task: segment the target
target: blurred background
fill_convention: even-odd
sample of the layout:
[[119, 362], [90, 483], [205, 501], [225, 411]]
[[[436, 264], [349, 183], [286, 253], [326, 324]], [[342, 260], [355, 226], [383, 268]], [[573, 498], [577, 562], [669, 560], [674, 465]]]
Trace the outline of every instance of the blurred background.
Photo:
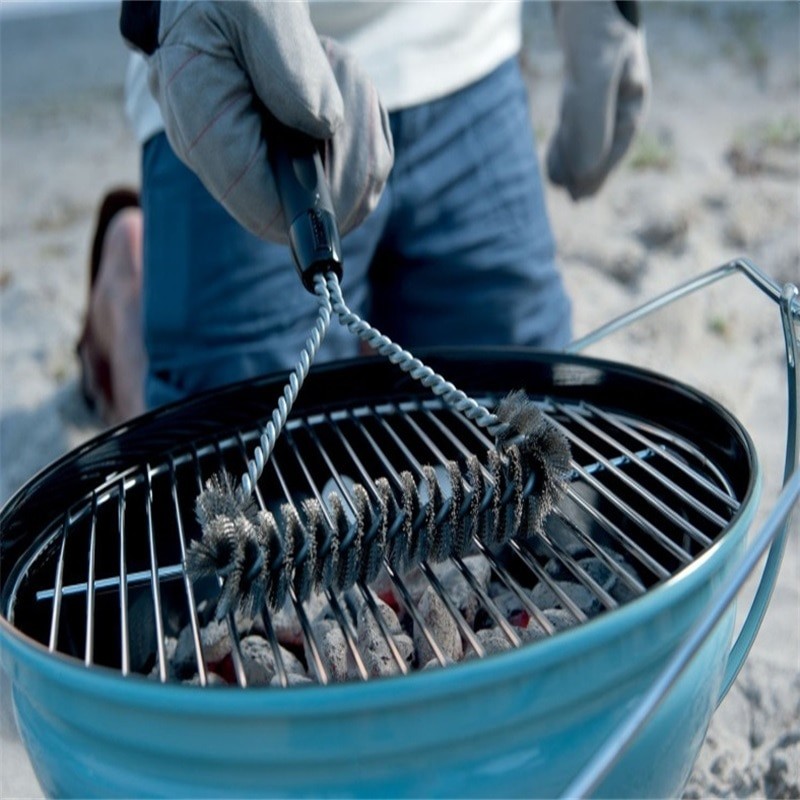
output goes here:
[[[576, 335], [581, 335], [655, 295], [736, 256], [747, 255], [776, 280], [800, 283], [800, 3], [780, 2], [648, 2], [642, 7], [654, 87], [646, 126], [622, 164], [595, 198], [577, 204], [550, 185], [546, 196], [565, 278], [573, 298]], [[88, 289], [88, 251], [97, 204], [110, 186], [138, 184], [139, 151], [124, 117], [122, 90], [128, 52], [117, 31], [117, 2], [4, 2], [0, 4], [0, 502], [4, 502], [36, 471], [100, 431], [100, 424], [80, 399], [75, 344], [82, 324]], [[709, 393], [739, 417], [755, 441], [766, 473], [761, 521], [780, 488], [786, 432], [786, 370], [778, 308], [741, 277], [734, 277], [647, 319], [592, 348], [588, 353], [636, 364], [665, 373]], [[738, 682], [716, 714], [699, 762], [686, 796], [800, 797], [800, 551], [796, 515], [781, 574], [764, 626]], [[557, 122], [562, 64], [547, 2], [525, 3], [526, 42], [523, 55], [540, 155]], [[0, 680], [0, 797], [37, 797], [40, 793], [14, 729], [8, 682]], [[752, 586], [739, 603], [746, 608]]]

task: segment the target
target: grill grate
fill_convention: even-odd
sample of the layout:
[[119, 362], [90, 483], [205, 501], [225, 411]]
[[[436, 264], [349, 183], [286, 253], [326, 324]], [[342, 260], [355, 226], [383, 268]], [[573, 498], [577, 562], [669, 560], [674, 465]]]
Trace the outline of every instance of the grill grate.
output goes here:
[[[476, 558], [454, 559], [443, 567], [423, 563], [414, 575], [399, 575], [387, 567], [383, 588], [358, 584], [340, 597], [328, 592], [326, 612], [345, 651], [349, 677], [366, 681], [375, 674], [361, 636], [360, 614], [375, 628], [391, 662], [389, 672], [403, 674], [423, 665], [406, 650], [402, 634], [417, 636], [435, 664], [445, 666], [451, 657], [421, 606], [420, 592], [430, 587], [457, 630], [467, 658], [483, 658], [494, 650], [528, 645], [530, 620], [540, 636], [548, 636], [629, 602], [676, 573], [710, 547], [728, 525], [740, 503], [723, 472], [692, 442], [661, 426], [584, 402], [541, 398], [540, 407], [570, 440], [573, 456], [571, 479], [558, 507], [547, 520], [545, 534], [531, 541], [513, 540], [497, 553], [475, 542]], [[205, 478], [223, 467], [239, 475], [259, 435], [260, 423], [214, 440], [189, 445], [160, 460], [111, 473], [46, 531], [18, 573], [9, 606], [11, 623], [55, 652], [127, 674], [143, 673], [163, 682], [176, 679], [172, 650], [179, 633], [190, 643], [196, 684], [211, 684], [220, 668], [203, 643], [217, 588], [211, 580], [192, 583], [183, 568], [188, 542], [199, 535], [193, 505]], [[396, 487], [405, 468], [422, 480], [422, 464], [440, 465], [484, 452], [492, 444], [476, 426], [435, 400], [415, 399], [298, 416], [289, 421], [255, 492], [258, 504], [273, 511], [285, 501], [298, 507], [309, 495], [321, 501], [335, 488], [353, 514], [349, 488], [357, 481], [375, 498], [375, 479], [385, 477]], [[274, 660], [275, 684], [287, 687], [295, 682], [276, 625], [280, 620], [265, 607], [256, 621], [227, 616], [230, 655], [225, 660], [229, 681], [248, 685], [246, 631], [257, 628]], [[303, 640], [294, 650], [313, 680], [324, 685], [343, 676], [333, 667], [310, 601], [302, 605], [291, 592], [291, 615]], [[398, 631], [382, 608], [390, 596], [406, 626]], [[469, 599], [470, 615], [453, 592], [453, 574]], [[487, 395], [480, 400], [490, 407], [498, 398]], [[486, 565], [492, 582], [487, 582], [480, 565]]]

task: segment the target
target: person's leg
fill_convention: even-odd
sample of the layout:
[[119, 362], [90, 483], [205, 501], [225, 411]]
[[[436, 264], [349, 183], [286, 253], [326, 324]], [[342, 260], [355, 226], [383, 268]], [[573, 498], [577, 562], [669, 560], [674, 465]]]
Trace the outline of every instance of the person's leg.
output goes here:
[[92, 304], [96, 315], [95, 325], [99, 341], [109, 354], [113, 403], [110, 413], [110, 423], [122, 422], [144, 412], [144, 377], [146, 369], [146, 355], [144, 350], [141, 320], [141, 272], [142, 214], [139, 208], [129, 208], [117, 214], [111, 222], [106, 237], [101, 269], [99, 273]]
[[117, 424], [144, 412], [144, 379], [146, 368], [146, 357], [143, 344], [141, 318], [141, 270], [142, 214], [137, 206], [127, 202], [106, 219], [100, 219], [93, 249], [91, 284], [84, 329], [78, 349], [82, 370], [83, 390], [106, 424]]
[[[197, 392], [269, 372], [293, 368], [316, 319], [318, 307], [317, 299], [303, 288], [287, 248], [262, 241], [242, 229], [208, 193], [194, 174], [176, 158], [163, 134], [148, 141], [143, 152], [142, 206], [144, 213], [144, 332], [149, 361], [146, 397], [148, 408]], [[366, 271], [386, 213], [380, 210], [343, 242], [345, 261], [343, 287], [350, 306], [358, 312], [366, 301]], [[318, 355], [318, 361], [357, 355], [358, 339], [334, 321]]]
[[393, 217], [371, 273], [375, 296], [371, 312], [374, 323], [403, 346], [444, 345], [525, 345], [560, 349], [571, 337], [570, 304], [555, 264], [554, 244], [544, 200], [525, 88], [516, 62], [507, 62], [485, 79], [445, 99], [393, 114], [396, 160], [393, 176]]

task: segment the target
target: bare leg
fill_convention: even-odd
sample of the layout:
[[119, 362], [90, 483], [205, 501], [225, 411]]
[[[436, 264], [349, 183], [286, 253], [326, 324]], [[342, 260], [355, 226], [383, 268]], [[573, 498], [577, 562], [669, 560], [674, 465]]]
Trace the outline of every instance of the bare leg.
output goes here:
[[144, 381], [146, 364], [141, 315], [142, 263], [142, 214], [139, 208], [131, 207], [118, 212], [109, 224], [103, 243], [99, 269], [89, 302], [86, 331], [79, 350], [84, 369], [86, 389], [94, 400], [104, 421], [109, 424], [118, 424], [144, 412]]

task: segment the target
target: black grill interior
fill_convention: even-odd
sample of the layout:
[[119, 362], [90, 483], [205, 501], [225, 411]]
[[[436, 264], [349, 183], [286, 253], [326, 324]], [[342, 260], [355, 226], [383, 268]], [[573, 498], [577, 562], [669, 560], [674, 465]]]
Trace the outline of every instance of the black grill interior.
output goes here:
[[[569, 436], [574, 468], [568, 489], [547, 522], [544, 537], [512, 542], [489, 558], [494, 582], [518, 594], [522, 608], [510, 622], [499, 619], [494, 601], [474, 588], [480, 607], [476, 627], [496, 625], [513, 647], [523, 644], [514, 627], [520, 613], [537, 619], [550, 636], [560, 629], [532, 602], [527, 589], [549, 587], [573, 625], [615, 609], [676, 574], [723, 535], [753, 486], [753, 450], [745, 432], [723, 409], [698, 394], [649, 373], [580, 357], [503, 350], [476, 354], [457, 351], [425, 353], [428, 363], [481, 402], [491, 406], [511, 389], [524, 388]], [[0, 608], [18, 630], [54, 651], [126, 674], [152, 672], [163, 680], [168, 678], [166, 641], [191, 624], [195, 633], [209, 620], [217, 587], [212, 579], [191, 584], [181, 566], [190, 540], [200, 535], [193, 506], [203, 481], [222, 467], [240, 476], [280, 391], [284, 375], [238, 385], [155, 413], [97, 439], [63, 459], [25, 487], [2, 511]], [[423, 465], [485, 452], [491, 443], [472, 423], [448, 409], [382, 359], [365, 359], [313, 370], [258, 487], [258, 502], [271, 509], [334, 489], [346, 495], [350, 481], [365, 483]], [[591, 597], [588, 606], [558, 594], [563, 579], [581, 586]], [[348, 599], [330, 600], [344, 632], [349, 631]], [[477, 656], [485, 655], [470, 629], [461, 634]], [[603, 586], [602, 567], [615, 574], [614, 593]], [[392, 576], [401, 605], [406, 592], [401, 576]], [[404, 608], [411, 624], [418, 624], [416, 609]], [[372, 604], [372, 592], [361, 585], [359, 595]], [[455, 566], [474, 584], [472, 575], [461, 561]], [[205, 676], [202, 652], [198, 649], [197, 670]], [[265, 628], [271, 630], [270, 614], [264, 610]], [[436, 589], [436, 577], [422, 570]]]

